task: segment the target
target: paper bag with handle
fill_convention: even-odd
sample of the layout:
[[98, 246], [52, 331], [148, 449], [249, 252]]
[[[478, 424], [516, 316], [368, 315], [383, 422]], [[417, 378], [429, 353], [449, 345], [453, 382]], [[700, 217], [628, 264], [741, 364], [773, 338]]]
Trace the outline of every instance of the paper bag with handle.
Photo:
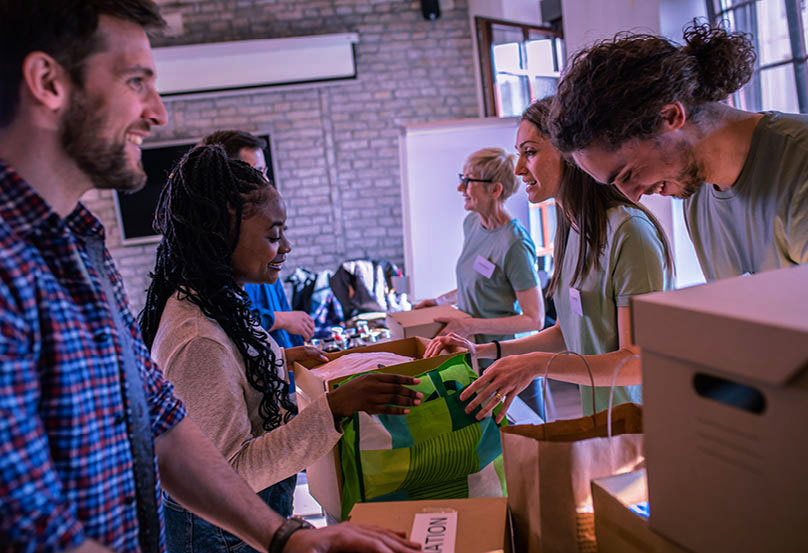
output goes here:
[[[501, 433], [506, 481], [509, 492], [508, 503], [512, 513], [515, 528], [516, 550], [534, 553], [596, 553], [596, 547], [590, 483], [591, 479], [634, 470], [644, 461], [641, 410], [638, 404], [626, 403], [590, 416], [535, 425], [515, 425], [501, 428]], [[557, 356], [564, 354], [578, 355], [571, 352], [562, 352], [549, 360], [545, 374], [545, 388], [550, 366]], [[594, 388], [594, 379], [585, 358], [579, 356], [587, 367]], [[627, 359], [616, 368], [616, 373]], [[611, 417], [611, 429], [607, 423]]]

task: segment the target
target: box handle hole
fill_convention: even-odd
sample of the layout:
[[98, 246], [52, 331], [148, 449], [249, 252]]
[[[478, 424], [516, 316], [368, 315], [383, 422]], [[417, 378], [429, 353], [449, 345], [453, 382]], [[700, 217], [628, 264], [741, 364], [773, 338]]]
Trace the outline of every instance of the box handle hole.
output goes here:
[[696, 373], [693, 378], [693, 387], [699, 396], [721, 403], [725, 405], [759, 415], [766, 410], [767, 403], [764, 395], [758, 389], [722, 378], [701, 373]]

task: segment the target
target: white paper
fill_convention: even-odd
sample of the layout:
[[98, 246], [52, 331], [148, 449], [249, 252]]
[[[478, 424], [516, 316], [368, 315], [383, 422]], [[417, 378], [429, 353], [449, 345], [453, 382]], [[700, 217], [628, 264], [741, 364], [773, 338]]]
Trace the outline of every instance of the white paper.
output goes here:
[[457, 512], [447, 512], [443, 513], [416, 513], [414, 519], [410, 539], [414, 542], [422, 545], [422, 552], [427, 553], [455, 553], [455, 549], [457, 525]]
[[580, 316], [583, 317], [583, 311], [581, 297], [579, 290], [573, 288], [569, 288], [569, 294], [570, 304], [573, 311]]

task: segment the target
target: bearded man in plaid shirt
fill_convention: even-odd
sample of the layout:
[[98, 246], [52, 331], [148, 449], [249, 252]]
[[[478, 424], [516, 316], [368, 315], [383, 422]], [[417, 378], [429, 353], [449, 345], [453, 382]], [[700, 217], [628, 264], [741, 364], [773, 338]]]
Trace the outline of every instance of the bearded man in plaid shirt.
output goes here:
[[0, 551], [163, 552], [161, 485], [188, 508], [237, 535], [261, 551], [306, 552], [347, 551], [404, 553], [418, 550], [394, 533], [350, 524], [314, 530], [272, 512], [197, 428], [148, 354], [128, 306], [121, 279], [104, 245], [104, 228], [78, 201], [90, 189], [136, 190], [145, 183], [139, 148], [153, 126], [166, 123], [167, 114], [155, 88], [155, 69], [145, 29], [163, 24], [152, 0], [3, 0], [0, 4]]

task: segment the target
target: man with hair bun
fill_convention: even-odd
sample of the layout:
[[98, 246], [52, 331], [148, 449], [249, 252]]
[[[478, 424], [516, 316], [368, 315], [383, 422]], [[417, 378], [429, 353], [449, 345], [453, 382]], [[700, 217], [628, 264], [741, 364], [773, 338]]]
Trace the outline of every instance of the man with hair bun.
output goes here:
[[579, 166], [600, 182], [614, 184], [635, 202], [644, 194], [659, 194], [684, 198], [685, 220], [704, 274], [710, 280], [775, 269], [808, 262], [808, 116], [773, 112], [753, 113], [731, 107], [722, 102], [752, 77], [755, 58], [754, 46], [746, 36], [706, 24], [694, 24], [685, 30], [683, 46], [654, 35], [622, 34], [577, 53], [562, 80], [553, 107], [553, 139], [561, 151], [570, 153]]

